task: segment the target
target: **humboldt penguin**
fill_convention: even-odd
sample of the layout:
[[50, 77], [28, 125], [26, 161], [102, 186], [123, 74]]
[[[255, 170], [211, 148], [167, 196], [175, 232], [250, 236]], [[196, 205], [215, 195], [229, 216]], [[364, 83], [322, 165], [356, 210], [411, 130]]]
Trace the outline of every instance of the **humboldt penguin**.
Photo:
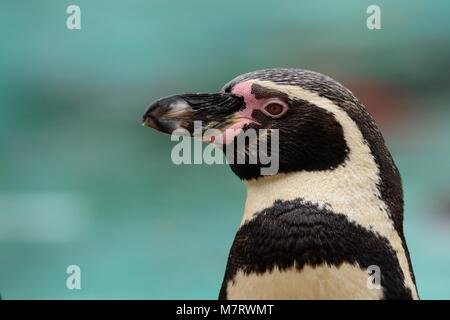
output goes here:
[[[376, 124], [365, 108], [349, 90], [333, 79], [322, 74], [301, 69], [276, 68], [251, 72], [239, 76], [224, 86], [219, 93], [182, 94], [160, 99], [150, 105], [143, 116], [143, 124], [166, 133], [173, 133], [180, 129], [193, 136], [195, 123], [201, 121], [202, 127], [218, 129], [215, 139], [205, 139], [220, 146], [224, 151], [233, 148], [232, 155], [247, 154], [251, 141], [240, 146], [234, 142], [249, 130], [266, 130], [277, 133], [277, 172], [269, 175], [261, 173], [267, 162], [230, 162], [231, 169], [247, 186], [247, 194], [242, 221], [231, 248], [221, 289], [218, 299], [418, 299], [414, 275], [403, 231], [403, 195], [399, 172]], [[276, 135], [260, 134], [256, 139], [268, 141]]]

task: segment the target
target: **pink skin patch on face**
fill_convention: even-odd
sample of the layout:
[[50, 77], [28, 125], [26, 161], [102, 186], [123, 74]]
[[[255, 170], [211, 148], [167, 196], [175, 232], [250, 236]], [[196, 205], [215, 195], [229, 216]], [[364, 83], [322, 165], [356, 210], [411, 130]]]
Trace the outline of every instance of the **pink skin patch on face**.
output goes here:
[[[257, 121], [252, 118], [252, 113], [256, 110], [260, 110], [268, 116], [272, 118], [278, 118], [282, 116], [288, 109], [287, 103], [276, 97], [268, 98], [257, 99], [252, 92], [252, 81], [247, 81], [238, 84], [234, 86], [232, 90], [232, 94], [243, 97], [245, 102], [246, 107], [238, 113], [241, 117], [249, 119], [253, 122], [257, 123]], [[267, 112], [265, 107], [272, 103], [280, 104], [283, 108], [283, 110], [280, 114], [274, 115]]]
[[[236, 113], [236, 118], [233, 123], [233, 124], [228, 127], [219, 135], [203, 137], [203, 141], [214, 143], [219, 145], [223, 144], [227, 144], [233, 141], [236, 136], [242, 132], [245, 125], [253, 123], [260, 124], [252, 116], [253, 110], [260, 110], [270, 117], [274, 118], [278, 118], [286, 112], [288, 108], [286, 103], [277, 98], [269, 98], [257, 99], [252, 92], [252, 81], [244, 81], [246, 82], [239, 83], [234, 86], [231, 92], [233, 94], [244, 98], [245, 105], [244, 109]], [[264, 108], [271, 103], [277, 103], [283, 105], [284, 109], [283, 112], [275, 116], [268, 113]]]
[[223, 144], [227, 144], [233, 141], [235, 136], [236, 136], [242, 132], [244, 126], [251, 123], [257, 123], [251, 116], [253, 110], [249, 106], [256, 104], [257, 100], [251, 92], [252, 82], [243, 82], [235, 85], [231, 93], [235, 95], [243, 97], [246, 107], [242, 110], [237, 113], [237, 119], [219, 135], [211, 136], [207, 136], [203, 137], [203, 141], [213, 143], [220, 145]]

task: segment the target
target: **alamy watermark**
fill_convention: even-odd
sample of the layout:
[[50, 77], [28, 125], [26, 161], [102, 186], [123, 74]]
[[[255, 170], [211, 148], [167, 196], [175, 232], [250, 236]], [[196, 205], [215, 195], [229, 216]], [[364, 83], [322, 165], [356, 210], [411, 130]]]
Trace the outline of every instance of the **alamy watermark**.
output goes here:
[[368, 276], [366, 285], [369, 290], [380, 290], [381, 288], [381, 271], [379, 266], [375, 265], [371, 265], [367, 268]]
[[81, 268], [77, 265], [69, 265], [66, 270], [66, 273], [69, 275], [66, 280], [66, 288], [70, 290], [80, 290], [81, 288]]
[[381, 10], [379, 6], [377, 5], [369, 5], [367, 8], [366, 13], [369, 14], [366, 21], [366, 25], [369, 30], [380, 30], [381, 28]]
[[[223, 130], [215, 129], [205, 129], [202, 125], [202, 121], [194, 121], [194, 128], [192, 136], [198, 139], [190, 140], [191, 133], [186, 129], [179, 128], [173, 131], [170, 140], [179, 142], [173, 148], [171, 154], [171, 159], [173, 163], [177, 165], [182, 164], [247, 164], [259, 166], [261, 175], [273, 175], [277, 173], [279, 168], [279, 129], [257, 129], [249, 128], [236, 134], [235, 129], [227, 129]], [[211, 142], [203, 148], [202, 141]], [[222, 150], [217, 150], [219, 146], [224, 146]], [[225, 160], [222, 152], [223, 151], [225, 154]]]
[[69, 5], [66, 10], [66, 13], [70, 15], [66, 18], [66, 25], [67, 29], [72, 30], [80, 30], [81, 28], [81, 10], [79, 6], [77, 5]]

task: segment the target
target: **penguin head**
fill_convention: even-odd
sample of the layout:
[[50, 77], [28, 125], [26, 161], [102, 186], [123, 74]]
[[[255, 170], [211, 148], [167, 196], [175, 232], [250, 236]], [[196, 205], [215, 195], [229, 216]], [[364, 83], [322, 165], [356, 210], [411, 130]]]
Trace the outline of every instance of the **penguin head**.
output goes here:
[[[201, 122], [202, 128], [219, 130], [219, 135], [204, 140], [218, 144], [226, 150], [232, 146], [233, 150], [232, 154], [247, 154], [250, 142], [245, 144], [240, 151], [233, 142], [250, 129], [259, 133], [261, 129], [272, 130], [277, 130], [277, 155], [278, 167], [278, 173], [288, 173], [298, 171], [312, 171], [331, 170], [344, 164], [350, 151], [347, 141], [352, 132], [344, 133], [344, 124], [332, 107], [336, 105], [340, 113], [353, 112], [361, 121], [372, 124], [371, 118], [351, 92], [331, 78], [315, 72], [298, 69], [282, 69], [278, 68], [256, 71], [241, 75], [231, 81], [218, 93], [181, 94], [160, 99], [150, 105], [143, 117], [143, 124], [166, 133], [171, 133], [182, 127], [190, 136], [194, 134], [195, 122]], [[231, 168], [240, 178], [245, 180], [256, 179], [261, 176], [261, 169], [264, 165], [259, 161], [252, 164], [245, 163], [232, 163]], [[257, 134], [257, 141], [252, 143], [266, 143], [270, 150], [273, 134]], [[359, 130], [356, 126], [347, 130]]]

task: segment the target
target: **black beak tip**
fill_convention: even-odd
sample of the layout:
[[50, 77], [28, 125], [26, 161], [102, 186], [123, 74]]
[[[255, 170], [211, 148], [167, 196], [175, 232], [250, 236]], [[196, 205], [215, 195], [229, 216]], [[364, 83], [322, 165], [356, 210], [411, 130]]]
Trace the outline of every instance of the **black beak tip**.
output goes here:
[[154, 117], [149, 114], [144, 114], [142, 121], [142, 125], [144, 126], [153, 128], [157, 130], [160, 130], [160, 126], [158, 120]]
[[160, 129], [160, 125], [156, 115], [157, 111], [160, 107], [160, 105], [159, 101], [156, 101], [148, 106], [142, 117], [142, 125], [145, 126], [153, 128], [158, 130]]
[[161, 119], [156, 115], [155, 115], [150, 110], [145, 113], [142, 120], [142, 124], [144, 127], [148, 127], [164, 133], [171, 134], [176, 128], [176, 127], [173, 122], [174, 121]]

